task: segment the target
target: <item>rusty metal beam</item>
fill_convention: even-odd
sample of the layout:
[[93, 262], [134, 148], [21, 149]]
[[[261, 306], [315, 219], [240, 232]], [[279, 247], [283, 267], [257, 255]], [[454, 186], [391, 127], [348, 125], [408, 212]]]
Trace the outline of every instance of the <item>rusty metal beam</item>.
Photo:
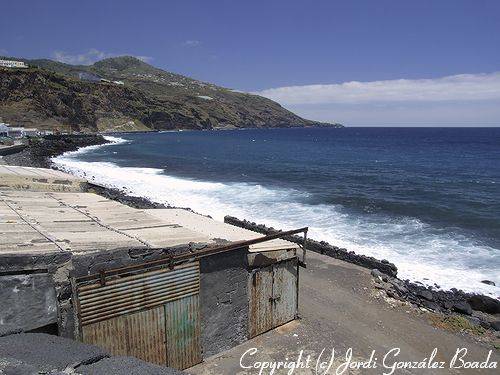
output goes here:
[[139, 265], [133, 265], [106, 271], [102, 271], [99, 273], [76, 278], [77, 283], [83, 282], [99, 280], [102, 285], [106, 285], [106, 277], [124, 273], [138, 271], [146, 268], [167, 266], [172, 267], [174, 265], [185, 261], [194, 260], [234, 250], [244, 248], [256, 244], [300, 233], [305, 233], [303, 249], [305, 262], [305, 243], [308, 227], [304, 227], [298, 229], [287, 231], [277, 232], [277, 233], [249, 240], [239, 241], [233, 242], [226, 245], [218, 246], [210, 246], [204, 249], [198, 251], [169, 256], [153, 261], [142, 263]]

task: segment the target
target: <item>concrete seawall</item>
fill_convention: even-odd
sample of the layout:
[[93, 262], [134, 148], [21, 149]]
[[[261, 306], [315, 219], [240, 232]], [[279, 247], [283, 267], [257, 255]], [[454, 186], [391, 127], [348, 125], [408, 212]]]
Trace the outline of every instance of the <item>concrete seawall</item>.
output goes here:
[[13, 145], [11, 146], [0, 146], [0, 156], [12, 155], [13, 154], [20, 152], [26, 148], [26, 146], [24, 145]]

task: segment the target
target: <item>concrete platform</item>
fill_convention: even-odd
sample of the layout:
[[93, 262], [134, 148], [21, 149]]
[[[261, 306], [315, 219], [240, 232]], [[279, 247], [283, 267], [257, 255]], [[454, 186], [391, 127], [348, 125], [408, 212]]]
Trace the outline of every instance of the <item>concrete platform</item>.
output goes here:
[[78, 254], [126, 248], [130, 249], [170, 247], [192, 243], [214, 243], [208, 236], [175, 223], [151, 215], [145, 211], [132, 208], [91, 193], [70, 193], [0, 190], [0, 255], [39, 254], [67, 251]]
[[63, 172], [51, 169], [4, 165], [0, 165], [0, 189], [19, 190], [42, 191], [80, 192], [84, 190], [87, 181]]
[[[249, 240], [262, 237], [262, 234], [221, 222], [215, 220], [205, 216], [181, 209], [150, 209], [152, 210], [144, 210], [151, 215], [165, 222], [178, 224], [188, 229], [196, 231], [208, 237], [213, 241], [222, 239], [230, 242], [244, 240]], [[296, 250], [300, 248], [297, 244], [281, 239], [277, 239], [249, 246], [249, 252], [265, 252], [283, 250]]]
[[[0, 235], [2, 239], [0, 246], [0, 254], [41, 254], [65, 251], [76, 253], [84, 253], [127, 248], [131, 249], [169, 247], [194, 243], [216, 243], [222, 240], [231, 242], [259, 238], [261, 234], [227, 224], [181, 209], [139, 210], [102, 197], [98, 195], [84, 192], [86, 181], [63, 172], [50, 169], [0, 165]], [[282, 256], [283, 250], [294, 252], [299, 248], [296, 244], [279, 239], [250, 246], [250, 252], [257, 253], [261, 252], [276, 253], [274, 258]]]

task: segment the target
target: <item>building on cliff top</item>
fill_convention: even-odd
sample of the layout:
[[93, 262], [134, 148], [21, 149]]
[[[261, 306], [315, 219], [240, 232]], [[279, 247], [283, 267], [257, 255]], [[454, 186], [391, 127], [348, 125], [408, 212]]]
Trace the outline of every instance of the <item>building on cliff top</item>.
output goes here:
[[9, 129], [7, 125], [3, 123], [0, 123], [0, 137], [8, 137]]
[[9, 68], [28, 68], [28, 65], [21, 61], [9, 60], [0, 59], [0, 67]]

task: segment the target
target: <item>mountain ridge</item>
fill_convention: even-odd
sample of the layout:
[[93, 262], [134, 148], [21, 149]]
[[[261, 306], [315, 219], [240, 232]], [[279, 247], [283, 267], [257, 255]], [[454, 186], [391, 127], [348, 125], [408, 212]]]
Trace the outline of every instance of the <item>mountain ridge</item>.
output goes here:
[[258, 127], [280, 127], [339, 126], [339, 124], [327, 124], [301, 118], [272, 100], [256, 95], [236, 91], [160, 69], [131, 56], [106, 58], [91, 65], [72, 65], [47, 59], [16, 59], [26, 62], [31, 68], [20, 70], [0, 69], [0, 115], [4, 121], [51, 129], [91, 132], [137, 131], [184, 129], [228, 129]]

